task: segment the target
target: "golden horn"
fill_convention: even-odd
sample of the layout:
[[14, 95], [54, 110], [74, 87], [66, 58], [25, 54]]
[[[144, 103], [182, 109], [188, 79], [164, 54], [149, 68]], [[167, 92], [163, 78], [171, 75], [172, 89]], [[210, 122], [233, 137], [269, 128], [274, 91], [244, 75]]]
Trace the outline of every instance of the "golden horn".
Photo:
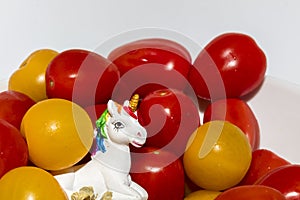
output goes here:
[[134, 112], [138, 109], [137, 108], [139, 100], [139, 95], [138, 94], [134, 94], [131, 98], [129, 102], [129, 107], [133, 113]]

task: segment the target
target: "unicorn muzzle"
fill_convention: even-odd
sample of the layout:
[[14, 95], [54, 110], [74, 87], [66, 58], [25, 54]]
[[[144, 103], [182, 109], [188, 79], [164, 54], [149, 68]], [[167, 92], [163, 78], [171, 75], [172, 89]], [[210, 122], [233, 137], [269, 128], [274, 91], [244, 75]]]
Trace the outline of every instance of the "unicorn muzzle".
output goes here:
[[134, 141], [131, 142], [132, 145], [138, 148], [142, 147], [144, 143], [140, 143], [134, 140]]

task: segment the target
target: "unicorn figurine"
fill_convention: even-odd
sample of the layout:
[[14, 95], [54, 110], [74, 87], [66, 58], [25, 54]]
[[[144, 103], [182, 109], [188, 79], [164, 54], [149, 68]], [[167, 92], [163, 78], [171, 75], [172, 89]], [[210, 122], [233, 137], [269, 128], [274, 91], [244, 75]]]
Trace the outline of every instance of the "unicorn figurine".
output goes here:
[[54, 176], [58, 181], [67, 194], [70, 199], [75, 200], [85, 199], [78, 196], [87, 194], [83, 191], [89, 190], [87, 191], [93, 195], [86, 199], [92, 199], [135, 200], [148, 200], [148, 193], [139, 185], [132, 181], [129, 173], [131, 166], [131, 161], [129, 143], [136, 147], [140, 147], [145, 143], [147, 135], [145, 128], [140, 125], [137, 119], [136, 110], [138, 99], [138, 95], [134, 95], [130, 101], [125, 101], [123, 106], [111, 100], [108, 101], [107, 105], [107, 109], [96, 122], [96, 127], [94, 132], [95, 136], [95, 148], [92, 149], [92, 153], [91, 160], [75, 172], [71, 172]]

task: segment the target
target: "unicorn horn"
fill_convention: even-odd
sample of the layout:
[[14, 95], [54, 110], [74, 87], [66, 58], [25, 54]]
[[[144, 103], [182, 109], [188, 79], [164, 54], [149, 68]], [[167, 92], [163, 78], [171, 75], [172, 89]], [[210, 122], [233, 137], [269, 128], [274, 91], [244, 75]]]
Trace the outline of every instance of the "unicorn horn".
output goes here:
[[129, 107], [132, 112], [135, 112], [137, 109], [138, 104], [139, 100], [139, 95], [138, 94], [134, 94], [131, 98], [129, 102]]

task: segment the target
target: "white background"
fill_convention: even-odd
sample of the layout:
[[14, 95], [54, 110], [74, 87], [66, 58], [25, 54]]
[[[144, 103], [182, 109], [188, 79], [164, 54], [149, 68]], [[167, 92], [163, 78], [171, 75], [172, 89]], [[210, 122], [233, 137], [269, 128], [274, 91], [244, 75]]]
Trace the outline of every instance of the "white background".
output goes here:
[[224, 32], [235, 31], [246, 33], [254, 37], [265, 52], [268, 58], [268, 75], [274, 76], [300, 84], [300, 79], [298, 78], [300, 61], [299, 57], [300, 35], [299, 11], [300, 1], [294, 0], [250, 0], [246, 1], [230, 0], [211, 0], [207, 1], [195, 0], [186, 1], [180, 0], [153, 0], [149, 1], [139, 0], [55, 0], [42, 1], [38, 0], [13, 0], [7, 1], [1, 0], [0, 11], [0, 79], [7, 79], [10, 74], [19, 67], [20, 63], [33, 51], [42, 48], [50, 48], [60, 51], [71, 48], [96, 49], [98, 45], [114, 36], [124, 32], [146, 27], [153, 27], [172, 30], [180, 33], [193, 40], [202, 47], [214, 37]]

